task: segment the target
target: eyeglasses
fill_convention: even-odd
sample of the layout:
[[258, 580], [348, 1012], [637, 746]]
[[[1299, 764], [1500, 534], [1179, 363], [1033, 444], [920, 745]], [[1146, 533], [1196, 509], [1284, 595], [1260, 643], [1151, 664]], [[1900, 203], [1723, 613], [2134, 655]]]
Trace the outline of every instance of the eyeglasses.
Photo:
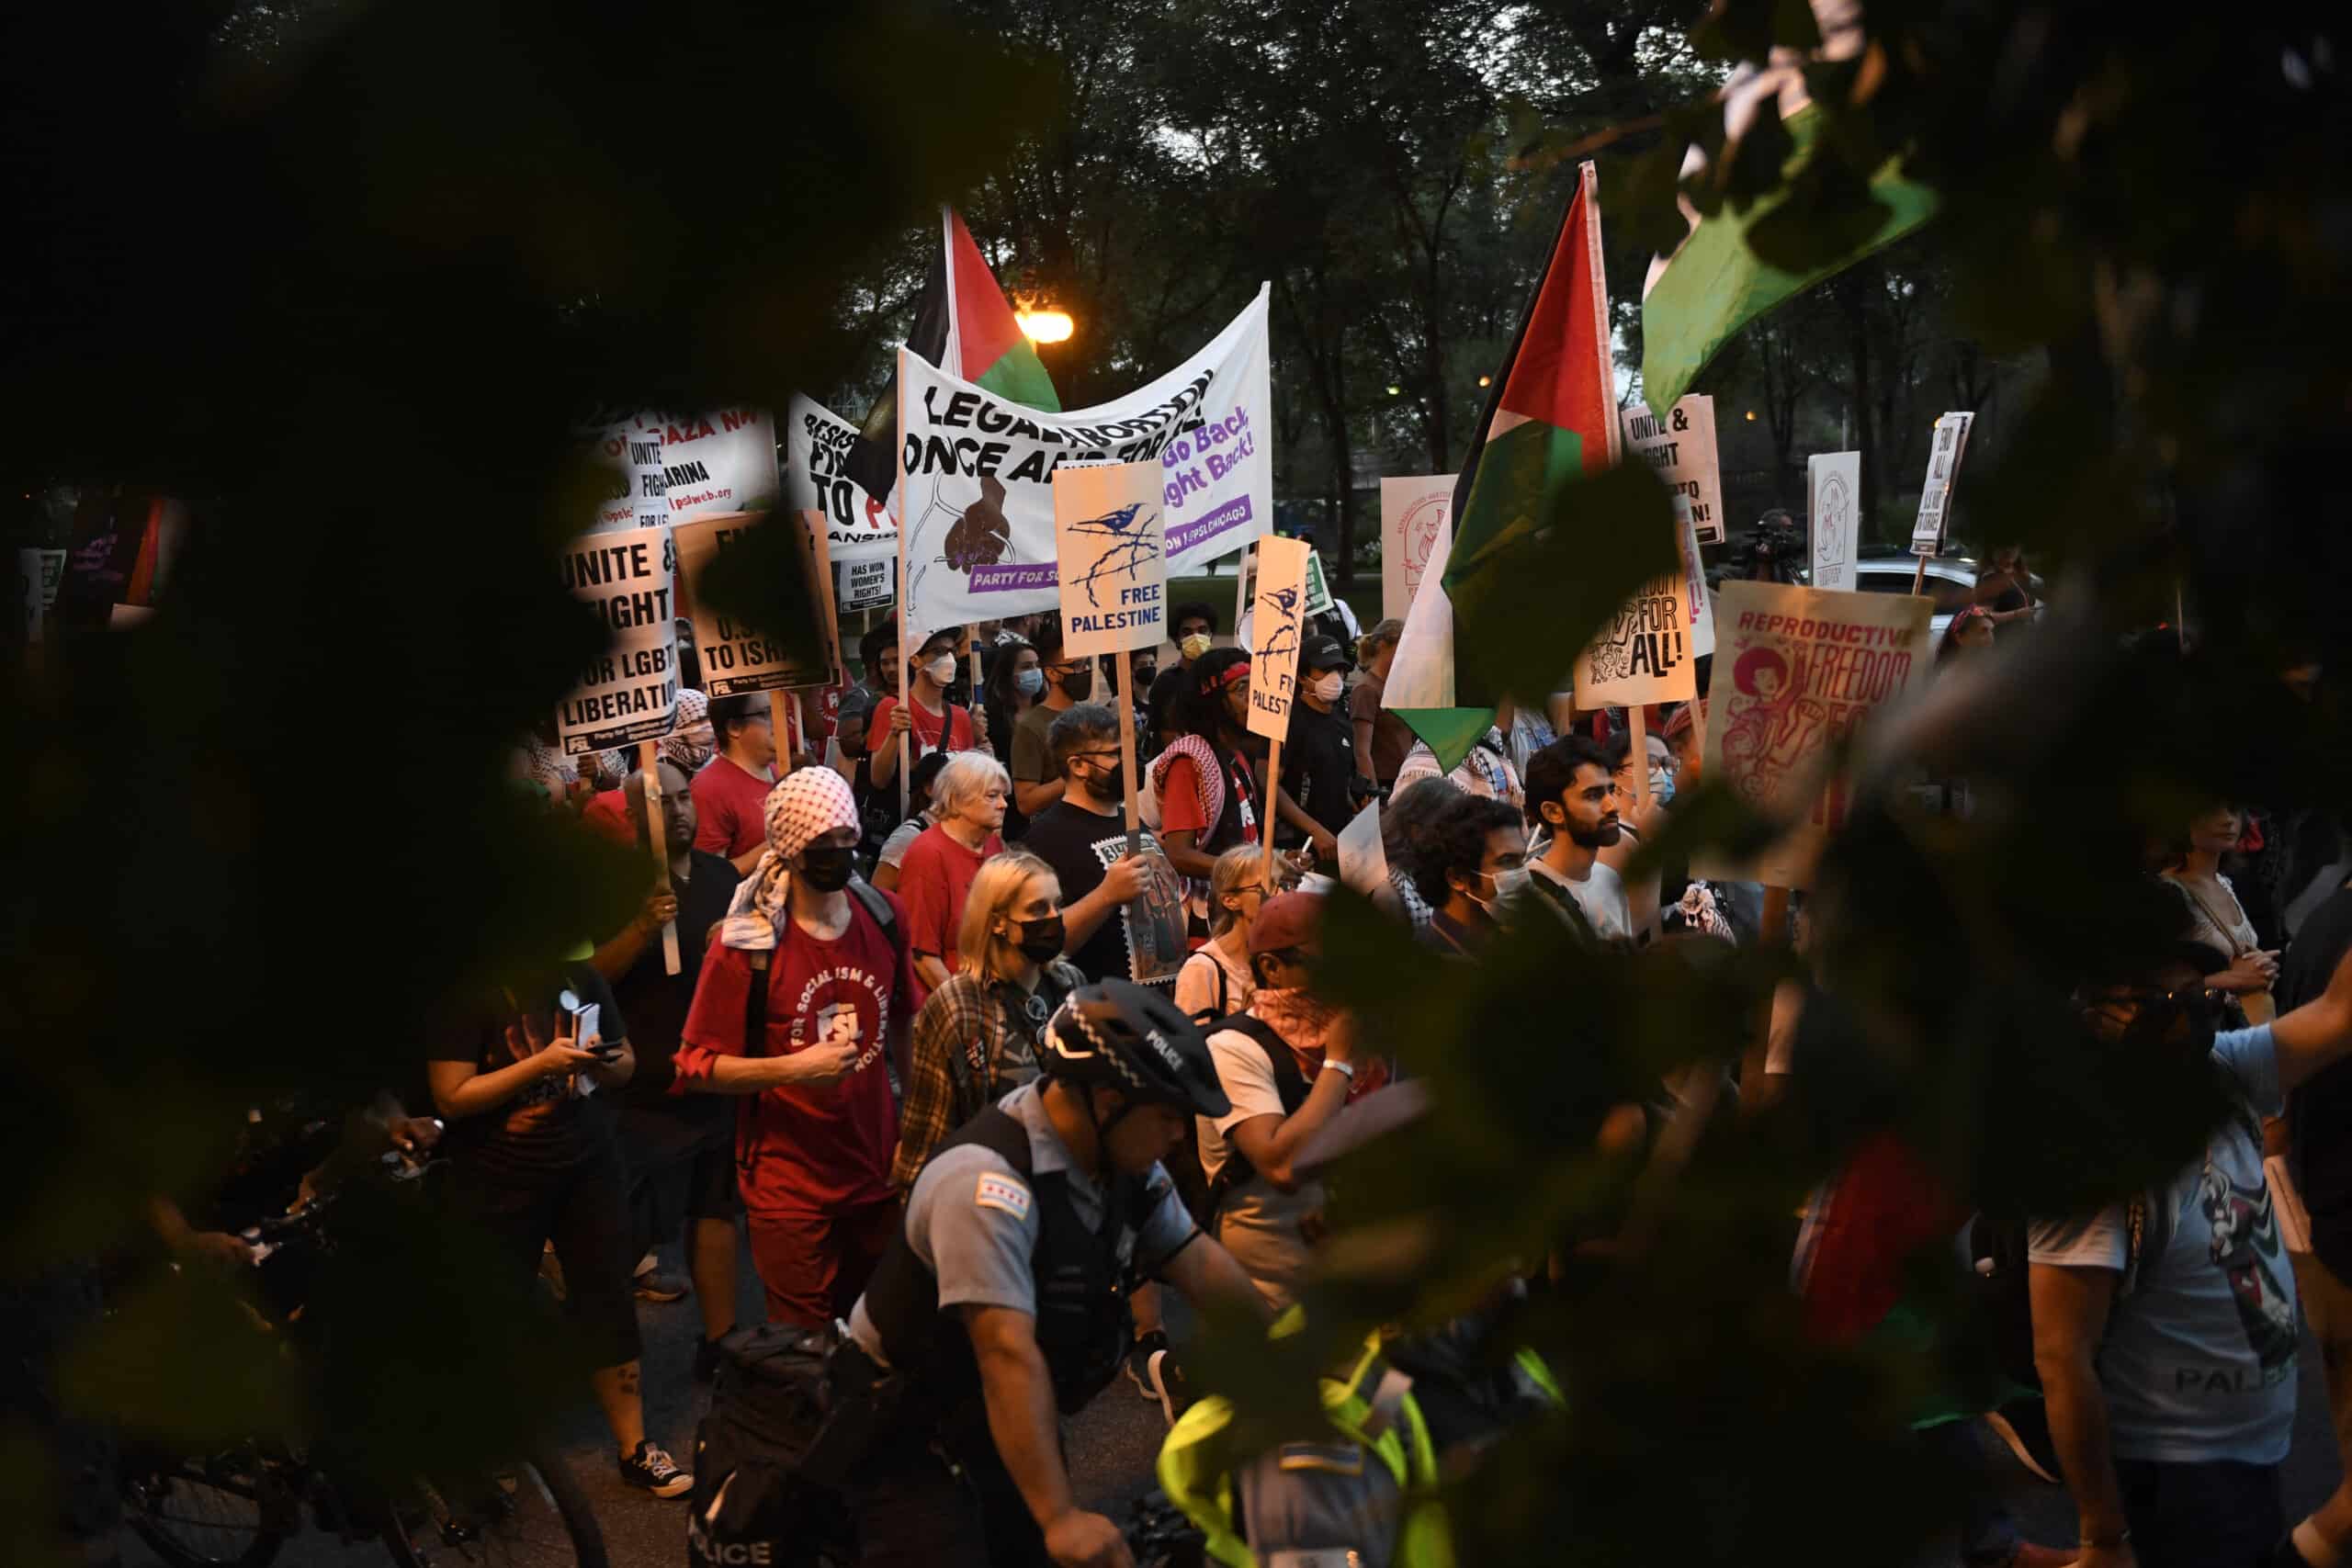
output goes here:
[[1123, 753], [1116, 750], [1110, 750], [1073, 754], [1072, 760], [1078, 760], [1102, 762], [1114, 762], [1123, 760]]

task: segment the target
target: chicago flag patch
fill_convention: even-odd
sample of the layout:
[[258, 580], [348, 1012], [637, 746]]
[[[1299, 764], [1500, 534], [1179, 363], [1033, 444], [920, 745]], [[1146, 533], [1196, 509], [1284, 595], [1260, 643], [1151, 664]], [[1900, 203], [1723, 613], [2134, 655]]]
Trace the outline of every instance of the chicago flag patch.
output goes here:
[[1031, 1191], [1011, 1177], [993, 1173], [982, 1173], [978, 1179], [975, 1200], [977, 1206], [993, 1208], [1023, 1221], [1028, 1217], [1032, 1202]]

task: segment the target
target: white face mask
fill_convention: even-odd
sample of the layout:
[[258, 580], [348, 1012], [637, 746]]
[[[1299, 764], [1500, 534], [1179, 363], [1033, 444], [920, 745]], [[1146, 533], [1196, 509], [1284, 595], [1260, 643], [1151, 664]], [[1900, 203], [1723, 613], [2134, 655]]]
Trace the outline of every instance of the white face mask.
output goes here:
[[930, 661], [924, 668], [926, 674], [937, 684], [943, 687], [952, 683], [956, 672], [956, 661], [953, 654], [944, 654]]
[[1490, 880], [1494, 886], [1494, 897], [1492, 900], [1479, 898], [1470, 894], [1472, 901], [1479, 906], [1490, 919], [1499, 919], [1497, 906], [1522, 892], [1529, 880], [1530, 874], [1523, 866], [1505, 870], [1489, 875], [1480, 873], [1482, 879]]
[[1209, 635], [1197, 633], [1182, 640], [1179, 646], [1182, 656], [1187, 660], [1196, 660], [1211, 649], [1212, 639]]
[[1333, 670], [1317, 676], [1309, 683], [1308, 692], [1318, 701], [1328, 704], [1335, 702], [1342, 691], [1344, 682], [1341, 673]]

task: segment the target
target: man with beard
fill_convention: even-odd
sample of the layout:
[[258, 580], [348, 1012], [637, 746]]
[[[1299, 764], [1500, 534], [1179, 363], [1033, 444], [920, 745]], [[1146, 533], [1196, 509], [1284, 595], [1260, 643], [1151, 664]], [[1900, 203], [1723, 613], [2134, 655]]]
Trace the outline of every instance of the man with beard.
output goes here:
[[1630, 943], [1634, 936], [1628, 897], [1619, 873], [1598, 860], [1598, 851], [1619, 840], [1621, 831], [1617, 794], [1609, 758], [1600, 744], [1582, 735], [1573, 735], [1543, 748], [1531, 759], [1525, 780], [1528, 819], [1549, 832], [1539, 858], [1530, 860], [1531, 887], [1566, 915], [1573, 909], [1603, 942]]
[[2205, 987], [2222, 957], [2185, 936], [2157, 953], [2087, 979], [2074, 998], [2085, 1029], [2106, 1047], [2145, 1053], [2149, 1071], [2175, 1073], [2209, 1056], [2230, 1097], [2229, 1113], [2210, 1136], [2204, 1154], [2149, 1192], [2091, 1213], [2032, 1224], [2027, 1242], [2034, 1347], [2055, 1449], [2079, 1515], [2082, 1568], [2138, 1564], [2301, 1563], [2301, 1539], [2284, 1542], [2278, 1469], [2293, 1437], [2297, 1379], [2297, 1290], [2265, 1176], [2259, 1117], [2278, 1114], [2283, 1095], [2352, 1050], [2352, 960], [2337, 964], [2318, 997], [2267, 1025], [2217, 1032], [2218, 994]]

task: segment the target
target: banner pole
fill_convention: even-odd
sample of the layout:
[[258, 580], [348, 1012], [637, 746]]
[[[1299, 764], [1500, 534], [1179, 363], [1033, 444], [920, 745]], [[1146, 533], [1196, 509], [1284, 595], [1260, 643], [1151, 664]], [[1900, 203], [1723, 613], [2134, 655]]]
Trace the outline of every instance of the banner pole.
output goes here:
[[[975, 627], [967, 627], [970, 703], [976, 724], [979, 720], [982, 689], [981, 656]], [[993, 755], [995, 747], [993, 738], [989, 738], [985, 743]], [[943, 736], [948, 728], [945, 719], [943, 719]], [[1005, 757], [1010, 757], [1009, 742]]]
[[1636, 806], [1639, 812], [1646, 814], [1651, 807], [1651, 791], [1647, 776], [1646, 729], [1646, 714], [1644, 705], [1634, 704], [1628, 706], [1630, 749], [1629, 761], [1634, 764], [1636, 777]]
[[[902, 513], [910, 488], [902, 457], [892, 502], [899, 510], [896, 541], [897, 563], [897, 589], [895, 608], [898, 623], [898, 711], [907, 716], [908, 727], [899, 737], [898, 783], [901, 821], [908, 816], [910, 798], [910, 741], [912, 728], [910, 691], [909, 657], [916, 650], [906, 644], [909, 634], [906, 525]], [[908, 430], [907, 391], [908, 378], [906, 367], [909, 351], [903, 346], [899, 350], [899, 370], [898, 384], [898, 432]], [[941, 744], [948, 740], [950, 726], [943, 714]]]
[[1267, 897], [1273, 897], [1278, 891], [1273, 871], [1274, 845], [1275, 802], [1279, 784], [1282, 739], [1269, 737], [1267, 775], [1263, 789], [1264, 803], [1260, 823], [1263, 853], [1261, 859], [1261, 885]]
[[[657, 890], [670, 891], [668, 854], [666, 841], [666, 816], [658, 770], [657, 742], [646, 739], [638, 745], [638, 761], [645, 779], [644, 792], [650, 821], [650, 846], [655, 868]], [[673, 976], [681, 973], [681, 958], [675, 919], [663, 923], [662, 944], [665, 973]]]
[[1917, 596], [1923, 593], [1926, 559], [1925, 556], [1916, 558], [1915, 577], [1911, 591], [1912, 595]]
[[1243, 549], [1237, 558], [1238, 565], [1236, 603], [1232, 624], [1238, 640], [1241, 620], [1250, 608], [1248, 590], [1250, 580], [1250, 568], [1256, 542], [1254, 537], [1246, 543]]
[[1130, 857], [1140, 855], [1140, 820], [1134, 704], [1130, 689], [1131, 671], [1130, 650], [1123, 646], [1115, 654], [1119, 690], [1116, 696], [1123, 759], [1122, 764], [1126, 852]]

